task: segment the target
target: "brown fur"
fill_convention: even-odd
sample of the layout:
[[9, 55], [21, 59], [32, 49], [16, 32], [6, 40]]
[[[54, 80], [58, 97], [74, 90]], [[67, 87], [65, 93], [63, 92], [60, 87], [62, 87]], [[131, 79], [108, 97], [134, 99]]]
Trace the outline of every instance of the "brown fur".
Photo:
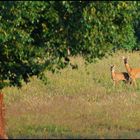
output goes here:
[[5, 127], [4, 114], [5, 109], [4, 108], [3, 98], [3, 94], [1, 92], [0, 94], [0, 139], [8, 139], [8, 138], [5, 133]]
[[132, 85], [133, 83], [136, 87], [137, 86], [136, 81], [135, 79], [140, 78], [140, 68], [131, 68], [128, 63], [128, 59], [124, 57], [123, 56], [124, 63], [127, 71], [129, 75], [132, 82]]
[[128, 83], [129, 79], [129, 76], [127, 72], [115, 72], [115, 66], [113, 66], [115, 65], [111, 66], [110, 71], [111, 69], [111, 77], [114, 83], [114, 87], [119, 81], [123, 81], [127, 83]]

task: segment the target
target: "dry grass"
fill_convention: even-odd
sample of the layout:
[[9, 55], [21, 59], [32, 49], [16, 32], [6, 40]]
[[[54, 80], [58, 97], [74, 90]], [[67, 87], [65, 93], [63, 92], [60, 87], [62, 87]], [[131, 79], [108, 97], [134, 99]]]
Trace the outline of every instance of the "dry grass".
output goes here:
[[54, 75], [48, 72], [45, 72], [49, 79], [49, 84], [45, 86], [42, 82], [33, 77], [28, 85], [24, 85], [20, 91], [16, 88], [8, 88], [4, 89], [5, 97], [5, 102], [7, 109], [6, 117], [7, 123], [6, 131], [10, 138], [140, 138], [140, 93], [139, 95], [140, 87], [140, 80], [137, 80], [138, 88], [136, 89], [132, 87], [125, 85], [122, 82], [116, 89], [112, 86], [113, 84], [111, 80], [110, 73], [110, 64], [115, 64], [118, 71], [126, 71], [123, 63], [122, 56], [129, 56], [129, 62], [132, 67], [140, 67], [140, 58], [139, 53], [129, 53], [119, 52], [111, 57], [105, 58], [101, 60], [96, 63], [85, 66], [82, 58], [71, 58], [74, 63], [78, 63], [80, 69], [76, 70], [73, 70], [69, 67], [61, 71], [62, 72]]

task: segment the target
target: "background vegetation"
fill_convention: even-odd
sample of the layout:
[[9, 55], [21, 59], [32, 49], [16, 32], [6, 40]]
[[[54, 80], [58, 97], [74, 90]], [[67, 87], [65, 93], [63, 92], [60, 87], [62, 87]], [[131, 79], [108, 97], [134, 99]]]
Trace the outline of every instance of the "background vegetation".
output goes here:
[[96, 61], [96, 59], [101, 58], [108, 54], [112, 53], [112, 50], [120, 49], [131, 50], [129, 51], [139, 49], [139, 18], [140, 14], [139, 10], [140, 4], [138, 1], [130, 1], [126, 2], [122, 1], [111, 1], [101, 2], [97, 1], [93, 2], [85, 1], [79, 1], [75, 2], [71, 1], [62, 1], [58, 2], [52, 1], [47, 2], [33, 1], [35, 2], [29, 1], [18, 2], [10, 1], [6, 1], [4, 2], [0, 2], [0, 62], [1, 69], [0, 72], [0, 79], [4, 82], [1, 82], [1, 87], [12, 85], [21, 87], [23, 81], [28, 82], [30, 76], [36, 75], [40, 78], [45, 81], [43, 74], [44, 70], [48, 70], [54, 72], [70, 64], [69, 57], [68, 48], [70, 51], [70, 56], [75, 56], [80, 55], [88, 62]]
[[139, 62], [140, 58], [139, 53], [123, 53], [119, 52], [112, 57], [105, 58], [97, 63], [94, 63], [87, 65], [84, 64], [84, 60], [80, 57], [75, 58], [71, 58], [72, 62], [79, 64], [79, 69], [73, 69], [70, 67], [65, 68], [59, 73], [53, 74], [49, 72], [45, 72], [48, 77], [48, 83], [46, 87], [40, 80], [33, 76], [30, 83], [26, 85], [26, 84], [20, 89], [15, 88], [11, 87], [4, 88], [6, 109], [6, 131], [9, 138], [80, 138], [116, 138], [120, 139], [125, 138], [138, 139], [140, 136], [140, 90], [140, 81], [137, 80], [138, 87], [137, 89], [132, 86], [126, 85], [122, 82], [115, 89], [113, 86], [113, 82], [111, 79], [110, 68], [110, 64], [116, 64], [116, 71], [126, 71], [122, 59], [122, 55], [129, 56], [129, 62], [132, 67], [140, 67], [140, 63]]

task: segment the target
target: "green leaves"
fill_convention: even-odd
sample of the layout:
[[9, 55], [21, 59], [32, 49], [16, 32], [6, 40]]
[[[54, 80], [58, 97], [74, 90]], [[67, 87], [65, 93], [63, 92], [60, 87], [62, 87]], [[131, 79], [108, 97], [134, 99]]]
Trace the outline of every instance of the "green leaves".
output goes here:
[[[127, 50], [131, 50], [135, 48], [137, 44], [137, 40], [135, 35], [135, 31], [134, 27], [139, 27], [138, 21], [139, 19], [139, 8], [140, 6], [138, 2], [110, 1], [112, 2], [97, 2], [75, 1], [77, 2], [69, 1], [62, 1], [58, 2], [52, 1], [45, 2], [35, 1], [23, 1], [19, 2], [9, 1], [0, 2], [0, 72], [0, 79], [6, 81], [7, 85], [21, 86], [23, 81], [28, 82], [29, 76], [37, 75], [41, 79], [45, 81], [43, 73], [46, 69], [54, 72], [63, 68], [70, 64], [68, 49], [70, 50], [70, 56], [82, 55], [86, 61], [91, 62], [99, 58], [100, 59], [111, 52], [114, 47], [119, 49], [122, 48]], [[139, 28], [137, 28], [137, 36], [138, 34]], [[1, 86], [2, 88], [5, 86]]]

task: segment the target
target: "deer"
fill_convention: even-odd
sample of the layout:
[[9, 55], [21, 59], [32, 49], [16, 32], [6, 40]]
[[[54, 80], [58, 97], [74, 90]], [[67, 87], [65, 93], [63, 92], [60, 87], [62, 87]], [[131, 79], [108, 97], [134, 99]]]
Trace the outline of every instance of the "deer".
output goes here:
[[116, 84], [120, 81], [124, 81], [122, 82], [128, 83], [129, 81], [129, 74], [126, 72], [115, 72], [115, 65], [111, 65], [110, 69], [111, 71], [111, 77], [113, 81], [113, 85], [116, 86]]
[[8, 139], [8, 138], [5, 132], [5, 117], [4, 119], [5, 112], [4, 114], [5, 110], [5, 109], [3, 101], [3, 95], [4, 94], [0, 93], [0, 139]]
[[140, 68], [131, 68], [128, 63], [128, 58], [127, 58], [123, 56], [124, 64], [127, 71], [131, 80], [131, 84], [132, 84], [136, 85], [134, 86], [137, 87], [136, 80], [136, 79], [140, 78]]

